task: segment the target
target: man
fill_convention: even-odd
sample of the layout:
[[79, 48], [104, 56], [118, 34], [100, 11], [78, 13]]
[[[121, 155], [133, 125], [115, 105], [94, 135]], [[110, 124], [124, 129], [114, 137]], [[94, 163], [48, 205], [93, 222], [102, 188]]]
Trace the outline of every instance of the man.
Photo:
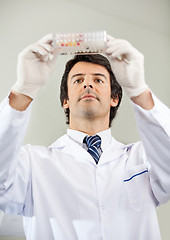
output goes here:
[[[0, 186], [0, 208], [7, 213], [24, 215], [24, 229], [28, 240], [59, 240], [112, 240], [141, 240], [145, 239], [152, 240], [160, 240], [160, 235], [155, 208], [170, 199], [170, 110], [154, 96], [146, 84], [144, 78], [143, 55], [139, 52], [126, 41], [117, 39], [107, 36], [107, 46], [105, 54], [110, 61], [111, 66], [106, 58], [101, 55], [77, 56], [68, 62], [62, 80], [60, 97], [61, 103], [64, 108], [69, 126], [68, 132], [49, 147], [30, 146], [21, 147], [22, 142], [29, 119], [31, 108], [31, 103], [39, 89], [44, 85], [55, 65], [55, 61], [58, 54], [51, 44], [53, 35], [48, 35], [37, 43], [30, 46], [20, 54], [18, 61], [17, 81], [13, 87], [9, 97], [2, 102], [0, 116], [0, 159], [1, 163]], [[111, 135], [110, 126], [121, 101], [122, 93], [120, 85], [132, 100], [142, 141], [134, 144], [125, 145], [115, 140]]]

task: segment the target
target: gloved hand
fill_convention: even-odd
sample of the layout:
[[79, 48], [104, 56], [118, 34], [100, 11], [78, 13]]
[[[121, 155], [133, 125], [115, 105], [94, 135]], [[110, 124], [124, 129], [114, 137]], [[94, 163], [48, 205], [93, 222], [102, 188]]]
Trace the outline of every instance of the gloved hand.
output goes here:
[[107, 47], [105, 53], [109, 60], [112, 67], [113, 72], [118, 82], [122, 87], [126, 93], [130, 98], [138, 96], [145, 91], [148, 87], [145, 82], [144, 73], [144, 56], [128, 42], [126, 40], [116, 39], [108, 35], [107, 36]]
[[12, 90], [16, 92], [21, 93], [30, 97], [33, 99], [36, 95], [39, 89], [45, 84], [48, 79], [54, 68], [57, 56], [58, 56], [57, 51], [52, 46], [53, 35], [49, 34], [44, 37], [36, 43], [29, 46], [20, 53], [18, 57], [17, 74], [17, 80], [13, 87], [12, 86]]

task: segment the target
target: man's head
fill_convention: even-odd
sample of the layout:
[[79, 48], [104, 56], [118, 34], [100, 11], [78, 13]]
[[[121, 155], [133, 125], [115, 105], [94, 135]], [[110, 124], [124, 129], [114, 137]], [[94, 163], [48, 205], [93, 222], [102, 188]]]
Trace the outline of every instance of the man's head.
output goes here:
[[93, 118], [105, 113], [109, 109], [109, 126], [111, 126], [112, 121], [114, 118], [121, 101], [122, 95], [122, 89], [116, 80], [111, 68], [109, 61], [103, 56], [99, 54], [95, 54], [93, 55], [76, 55], [74, 58], [67, 62], [64, 73], [62, 79], [60, 89], [60, 98], [61, 104], [65, 109], [66, 119], [67, 119], [66, 123], [69, 124], [70, 122], [70, 110], [73, 115], [78, 112], [80, 116], [85, 117]]

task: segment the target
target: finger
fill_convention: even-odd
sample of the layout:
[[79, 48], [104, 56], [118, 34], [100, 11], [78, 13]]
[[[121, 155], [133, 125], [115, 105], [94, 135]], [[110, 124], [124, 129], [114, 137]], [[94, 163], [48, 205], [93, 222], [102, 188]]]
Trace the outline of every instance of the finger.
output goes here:
[[125, 54], [129, 52], [130, 51], [128, 47], [117, 44], [115, 45], [113, 45], [107, 48], [106, 50], [106, 54], [111, 55], [115, 53], [116, 52], [120, 51], [122, 55], [124, 53]]
[[49, 52], [52, 53], [54, 52], [54, 47], [49, 44], [41, 43], [40, 46], [41, 46]]
[[124, 60], [124, 61], [129, 63], [133, 58], [133, 54], [126, 49], [124, 48], [125, 49], [119, 48], [121, 49], [117, 49], [113, 51], [112, 49], [108, 49], [108, 56], [109, 54], [112, 59], [114, 58], [119, 60], [120, 61]]
[[107, 47], [110, 48], [108, 47], [113, 47], [114, 45], [115, 48], [126, 47], [130, 49], [130, 48], [134, 48], [133, 47], [128, 41], [120, 39], [112, 39], [111, 41], [107, 42]]
[[21, 57], [25, 57], [29, 58], [34, 57], [35, 52], [36, 53], [43, 56], [47, 54], [48, 54], [47, 50], [40, 46], [41, 45], [36, 45], [34, 44], [32, 45], [31, 45], [24, 49], [19, 55]]
[[50, 59], [48, 60], [53, 60], [54, 56], [53, 54], [49, 53], [48, 57]]
[[53, 34], [49, 34], [45, 36], [38, 41], [38, 43], [42, 44], [43, 43], [51, 44], [54, 38], [54, 35]]
[[38, 57], [41, 58], [41, 60], [46, 61], [46, 62], [50, 60], [50, 61], [54, 60], [54, 62], [58, 55], [58, 50], [54, 49], [55, 48], [48, 44], [40, 44], [40, 45], [38, 45], [40, 49], [41, 48], [41, 51], [43, 48], [45, 51], [44, 51], [44, 54], [42, 54], [40, 52], [36, 52], [37, 53], [36, 56], [39, 56], [37, 54], [39, 54], [39, 53], [41, 54], [41, 57]]
[[59, 50], [54, 48], [53, 47], [53, 52], [49, 52], [48, 57], [49, 60], [54, 61], [56, 61], [54, 60], [58, 57], [59, 53]]
[[38, 60], [43, 62], [48, 61], [49, 57], [49, 53], [50, 54], [43, 46], [39, 45], [33, 44], [23, 51], [22, 55], [28, 58], [32, 58], [36, 57]]
[[49, 55], [43, 55], [45, 56], [38, 54], [40, 53], [34, 53], [38, 60], [42, 62], [47, 62], [49, 57], [47, 56]]
[[107, 34], [106, 37], [107, 42], [110, 41], [114, 40], [115, 38], [114, 39], [111, 35]]
[[130, 43], [125, 40], [122, 40], [118, 39], [113, 42], [111, 42], [107, 44], [106, 54], [111, 55], [114, 57], [115, 57], [119, 56], [124, 55], [128, 58], [134, 58], [137, 53], [137, 51]]
[[42, 46], [40, 45], [32, 45], [31, 50], [33, 53], [37, 53], [43, 56], [48, 55], [49, 52]]

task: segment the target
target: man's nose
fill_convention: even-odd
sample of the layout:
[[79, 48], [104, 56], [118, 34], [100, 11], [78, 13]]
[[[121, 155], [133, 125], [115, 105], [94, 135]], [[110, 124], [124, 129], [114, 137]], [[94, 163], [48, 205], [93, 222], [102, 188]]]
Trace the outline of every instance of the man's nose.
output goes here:
[[86, 79], [84, 82], [84, 89], [89, 88], [93, 89], [93, 84], [91, 80]]
[[88, 88], [88, 87], [92, 89], [93, 89], [93, 86], [90, 84], [84, 84], [84, 89]]

